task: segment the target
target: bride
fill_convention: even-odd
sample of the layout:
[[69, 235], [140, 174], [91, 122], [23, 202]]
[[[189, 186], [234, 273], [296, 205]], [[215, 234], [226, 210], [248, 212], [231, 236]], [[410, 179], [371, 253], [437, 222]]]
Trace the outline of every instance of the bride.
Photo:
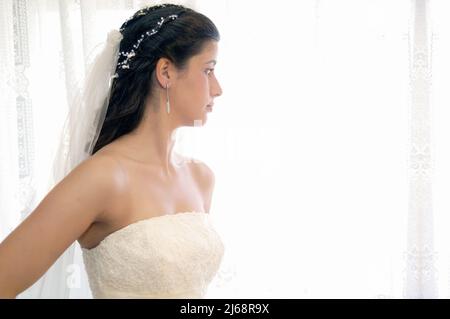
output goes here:
[[97, 57], [88, 75], [84, 90], [72, 103], [66, 129], [69, 144], [62, 141], [55, 164], [55, 171], [61, 178], [31, 214], [0, 244], [0, 298], [14, 298], [36, 282], [76, 240], [81, 247], [93, 298], [201, 298], [219, 268], [225, 247], [210, 221], [209, 212], [214, 185], [214, 172], [202, 161], [186, 158], [173, 151], [177, 128], [205, 122], [216, 97], [223, 93], [214, 73], [219, 39], [217, 28], [206, 16], [180, 5], [164, 4], [141, 9], [125, 22], [120, 29], [111, 31], [104, 49]]

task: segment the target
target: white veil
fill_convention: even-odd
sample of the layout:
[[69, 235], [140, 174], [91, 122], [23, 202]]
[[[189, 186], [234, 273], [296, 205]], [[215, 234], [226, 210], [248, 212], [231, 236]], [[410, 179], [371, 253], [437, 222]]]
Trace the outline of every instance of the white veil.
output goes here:
[[[52, 188], [57, 184], [72, 170], [83, 161], [90, 156], [99, 136], [105, 118], [110, 95], [110, 89], [115, 72], [119, 55], [119, 45], [123, 35], [117, 30], [110, 31], [101, 51], [89, 65], [82, 87], [78, 89], [73, 99], [69, 103], [69, 111], [62, 129], [59, 145], [56, 152], [53, 165], [53, 178], [50, 183]], [[80, 249], [75, 241], [57, 260], [47, 272], [33, 285], [17, 297], [20, 298], [68, 298], [80, 295], [79, 291], [73, 289], [81, 289], [82, 275], [84, 265], [79, 253]]]

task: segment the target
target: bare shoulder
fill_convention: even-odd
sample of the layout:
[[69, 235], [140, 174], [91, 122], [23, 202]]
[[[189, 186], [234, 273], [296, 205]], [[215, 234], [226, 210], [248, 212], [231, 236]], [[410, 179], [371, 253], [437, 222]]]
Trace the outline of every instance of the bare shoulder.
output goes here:
[[215, 176], [214, 172], [209, 165], [202, 161], [197, 159], [190, 158], [187, 161], [190, 166], [193, 175], [196, 181], [203, 196], [204, 200], [204, 208], [206, 213], [209, 213], [213, 194], [215, 182]]
[[113, 154], [107, 153], [97, 154], [93, 156], [85, 163], [92, 171], [95, 174], [101, 175], [101, 177], [106, 178], [109, 183], [114, 190], [119, 192], [125, 190], [127, 183], [127, 175], [124, 170], [123, 165], [119, 158]]
[[91, 157], [85, 164], [86, 166], [86, 170], [91, 173], [93, 178], [102, 180], [103, 191], [107, 193], [107, 200], [104, 205], [104, 210], [100, 216], [99, 214], [97, 221], [103, 221], [108, 220], [108, 217], [104, 215], [111, 211], [116, 205], [115, 199], [119, 199], [124, 194], [125, 194], [128, 188], [128, 182], [129, 178], [124, 168], [122, 161], [114, 154], [106, 153], [102, 153]]
[[193, 173], [198, 179], [201, 184], [206, 187], [211, 186], [213, 185], [215, 180], [215, 176], [214, 172], [209, 165], [208, 165], [204, 162], [198, 159], [190, 158], [187, 161], [190, 166]]

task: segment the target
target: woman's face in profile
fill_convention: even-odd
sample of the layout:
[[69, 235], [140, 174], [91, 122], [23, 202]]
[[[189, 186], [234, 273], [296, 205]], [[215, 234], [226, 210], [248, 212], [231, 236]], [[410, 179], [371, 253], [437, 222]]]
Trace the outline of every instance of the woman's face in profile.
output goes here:
[[222, 95], [222, 90], [218, 80], [215, 75], [214, 70], [215, 64], [217, 60], [218, 48], [218, 41], [211, 40], [206, 43], [202, 52], [189, 60], [188, 67], [186, 71], [180, 74], [172, 88], [171, 97], [171, 104], [174, 104], [173, 108], [175, 108], [180, 112], [176, 112], [182, 117], [182, 124], [189, 126], [199, 126], [195, 121], [201, 121], [201, 124], [205, 123], [210, 110], [207, 106], [213, 104], [216, 97]]

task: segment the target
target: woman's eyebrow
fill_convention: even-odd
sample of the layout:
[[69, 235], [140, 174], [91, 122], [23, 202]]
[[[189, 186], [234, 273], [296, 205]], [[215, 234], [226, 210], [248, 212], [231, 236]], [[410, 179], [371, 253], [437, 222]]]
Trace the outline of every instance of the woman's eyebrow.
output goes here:
[[215, 66], [217, 62], [216, 60], [211, 60], [207, 62], [204, 64], [214, 63]]

